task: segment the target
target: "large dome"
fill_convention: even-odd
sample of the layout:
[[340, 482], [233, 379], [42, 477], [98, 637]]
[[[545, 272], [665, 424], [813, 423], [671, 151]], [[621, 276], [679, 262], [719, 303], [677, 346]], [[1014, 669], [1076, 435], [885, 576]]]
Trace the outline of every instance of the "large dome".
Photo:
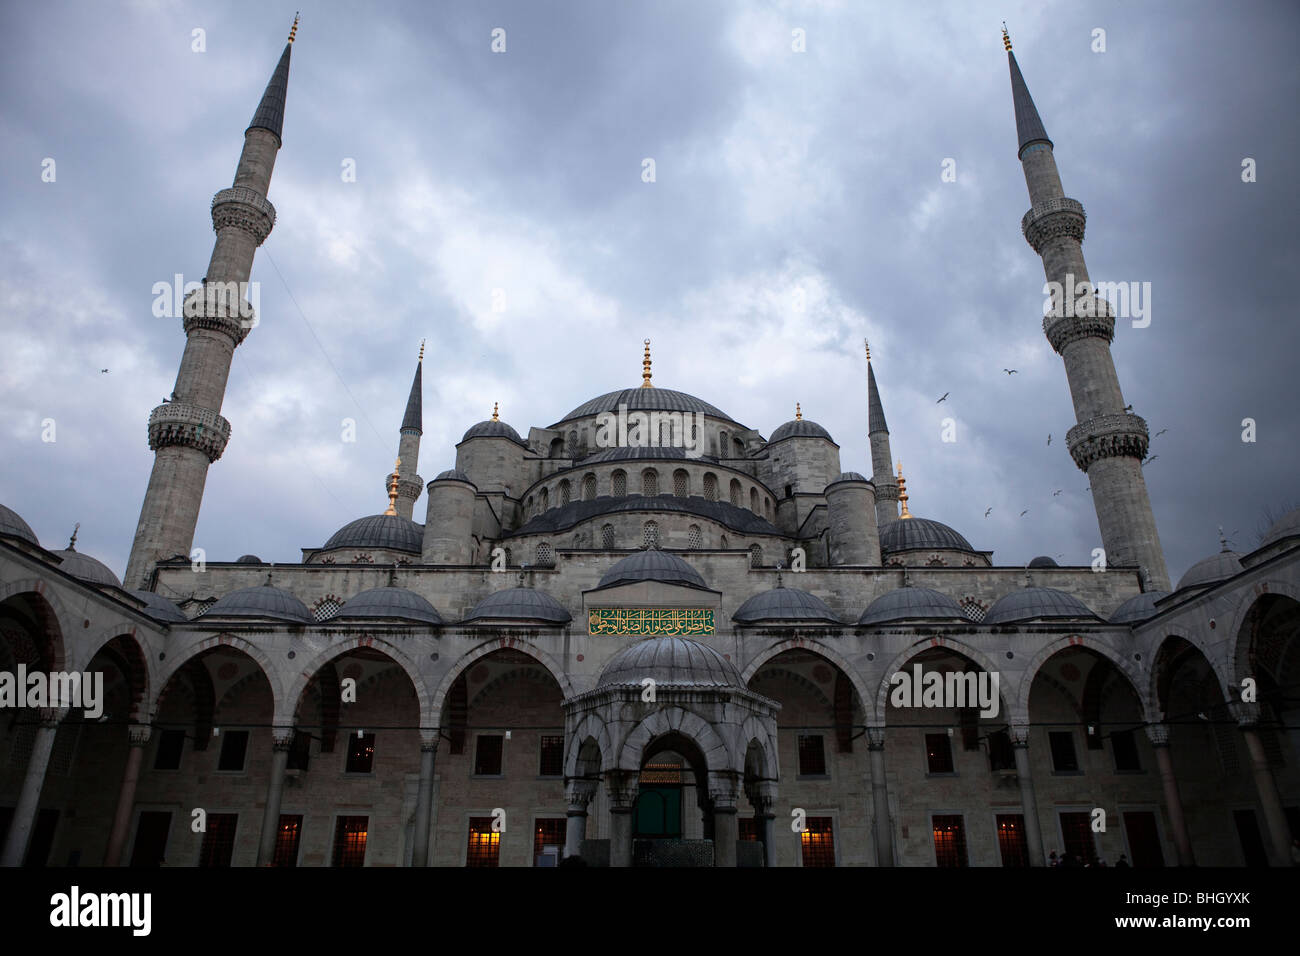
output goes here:
[[354, 520], [335, 533], [325, 544], [322, 550], [338, 548], [360, 548], [397, 550], [413, 553], [421, 553], [423, 545], [423, 526], [397, 515], [379, 514]]
[[593, 416], [605, 412], [617, 413], [621, 405], [626, 405], [627, 411], [662, 411], [699, 413], [727, 421], [735, 421], [718, 408], [686, 393], [659, 387], [642, 388], [638, 387], [613, 391], [589, 400], [571, 411], [550, 427], [554, 428], [571, 420]]
[[812, 623], [841, 623], [834, 613], [823, 600], [808, 592], [797, 588], [777, 587], [750, 597], [737, 610], [732, 616], [733, 623], [751, 624], [763, 621], [786, 621]]
[[707, 587], [700, 573], [683, 559], [673, 554], [655, 549], [650, 549], [638, 552], [615, 563], [602, 575], [597, 587], [602, 588], [623, 584], [645, 581], [653, 581], [670, 584], [676, 584], [703, 589]]
[[1170, 592], [1160, 591], [1151, 591], [1141, 593], [1123, 602], [1110, 616], [1109, 623], [1116, 624], [1136, 624], [1153, 617], [1156, 613], [1155, 602], [1167, 596]]
[[715, 649], [697, 642], [675, 637], [657, 637], [644, 639], [616, 653], [603, 668], [597, 687], [633, 687], [640, 689], [645, 678], [653, 679], [657, 686], [694, 688], [709, 687], [746, 689], [736, 668]]
[[902, 620], [968, 620], [955, 600], [949, 596], [930, 588], [909, 586], [903, 586], [888, 592], [875, 599], [866, 609], [857, 622], [862, 626], [879, 625]]
[[1204, 587], [1224, 581], [1240, 573], [1244, 570], [1240, 562], [1240, 555], [1235, 552], [1225, 550], [1197, 562], [1179, 580], [1176, 591], [1194, 587]]
[[506, 438], [516, 443], [527, 447], [527, 442], [522, 439], [515, 429], [504, 421], [496, 420], [484, 420], [470, 427], [464, 434], [461, 442], [474, 438]]
[[540, 621], [550, 624], [562, 624], [571, 620], [571, 615], [555, 598], [545, 592], [530, 588], [515, 587], [494, 592], [479, 602], [465, 618], [466, 622], [481, 619], [499, 619], [533, 621]]
[[235, 617], [261, 618], [301, 624], [313, 623], [314, 619], [302, 602], [291, 593], [267, 584], [241, 589], [228, 593], [215, 602], [204, 615], [204, 618]]
[[782, 423], [772, 434], [769, 440], [769, 444], [795, 437], [806, 438], [821, 438], [833, 442], [831, 435], [824, 427], [817, 423], [806, 419], [797, 419]]
[[381, 587], [363, 591], [347, 600], [343, 606], [326, 620], [333, 621], [344, 621], [354, 619], [394, 619], [422, 624], [441, 625], [442, 619], [434, 607], [422, 596], [405, 588], [397, 587]]
[[19, 538], [39, 547], [39, 542], [34, 532], [21, 516], [7, 507], [0, 505], [0, 536], [9, 536]]
[[58, 568], [83, 582], [95, 585], [109, 585], [121, 588], [121, 582], [117, 577], [106, 565], [94, 558], [71, 549], [52, 552], [63, 559]]
[[894, 552], [910, 550], [960, 550], [974, 553], [974, 549], [963, 536], [947, 525], [932, 519], [910, 517], [888, 522], [879, 532], [881, 549], [885, 552]]
[[996, 625], [1044, 619], [1069, 618], [1095, 619], [1093, 612], [1077, 598], [1065, 592], [1051, 588], [1027, 587], [1006, 595], [995, 602], [985, 616], [982, 623], [986, 625]]

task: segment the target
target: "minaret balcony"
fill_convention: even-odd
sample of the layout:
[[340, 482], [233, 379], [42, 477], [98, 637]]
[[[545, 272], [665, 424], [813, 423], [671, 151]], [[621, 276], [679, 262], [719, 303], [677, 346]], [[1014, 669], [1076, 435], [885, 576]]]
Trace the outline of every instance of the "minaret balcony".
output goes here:
[[1040, 254], [1045, 243], [1060, 236], [1068, 236], [1082, 243], [1086, 224], [1086, 215], [1082, 204], [1071, 198], [1061, 197], [1045, 201], [1031, 208], [1022, 219], [1022, 233], [1035, 252]]
[[254, 190], [242, 185], [221, 190], [214, 195], [211, 208], [214, 231], [218, 232], [227, 227], [237, 228], [252, 235], [259, 247], [271, 231], [276, 221], [276, 213], [273, 205], [263, 196]]
[[180, 445], [196, 448], [208, 456], [210, 463], [220, 459], [231, 433], [231, 425], [223, 416], [209, 409], [180, 402], [169, 402], [156, 407], [151, 413], [148, 424], [149, 447], [155, 451], [165, 447]]
[[1148, 425], [1142, 417], [1129, 413], [1121, 413], [1098, 416], [1074, 426], [1067, 432], [1066, 443], [1072, 457], [1079, 468], [1086, 472], [1093, 463], [1104, 458], [1121, 457], [1145, 458], [1149, 444]]

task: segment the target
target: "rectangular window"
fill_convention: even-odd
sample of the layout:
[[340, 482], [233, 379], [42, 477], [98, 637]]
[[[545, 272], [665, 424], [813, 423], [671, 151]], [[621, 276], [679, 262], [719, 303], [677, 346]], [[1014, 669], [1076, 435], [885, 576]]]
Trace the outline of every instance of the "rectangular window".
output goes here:
[[[566, 821], [563, 817], [552, 819], [538, 819], [535, 823], [533, 857], [535, 866], [544, 865], [541, 860], [547, 846], [558, 847], [560, 855], [562, 855], [566, 834]], [[559, 862], [557, 858], [546, 865], [553, 866]]]
[[276, 867], [296, 867], [297, 863], [303, 816], [299, 815], [280, 815], [272, 863]]
[[217, 770], [222, 771], [240, 771], [244, 769], [249, 737], [249, 731], [222, 731], [222, 744]]
[[1015, 766], [1014, 750], [1009, 733], [1005, 731], [997, 731], [989, 735], [989, 759], [991, 771], [1014, 770]]
[[1077, 864], [1095, 865], [1098, 860], [1091, 830], [1091, 814], [1087, 812], [1060, 812], [1060, 821], [1064, 851]]
[[172, 814], [167, 811], [141, 811], [139, 816], [134, 846], [130, 863], [130, 867], [158, 867], [165, 859], [165, 854]]
[[1129, 730], [1115, 732], [1111, 734], [1111, 741], [1116, 770], [1120, 772], [1136, 772], [1142, 770], [1137, 749], [1134, 731]]
[[161, 731], [158, 742], [155, 760], [154, 769], [159, 770], [178, 770], [181, 762], [185, 738], [185, 731], [180, 729], [166, 729]]
[[801, 835], [802, 851], [802, 865], [806, 867], [835, 867], [833, 824], [832, 817], [810, 817], [805, 820], [806, 828]]
[[823, 739], [823, 735], [798, 735], [799, 776], [826, 776], [826, 768]]
[[238, 815], [221, 813], [209, 813], [206, 817], [206, 827], [201, 846], [199, 867], [230, 867]]
[[540, 739], [540, 759], [539, 776], [562, 776], [563, 770], [564, 736], [560, 735], [543, 735]]
[[376, 736], [372, 733], [359, 735], [349, 734], [349, 746], [345, 770], [349, 773], [371, 773], [373, 766]]
[[493, 817], [473, 817], [469, 822], [468, 845], [466, 863], [467, 867], [497, 867], [499, 863], [500, 832], [492, 829]]
[[363, 867], [367, 840], [368, 816], [342, 816], [337, 819], [334, 844], [332, 865], [336, 867]]
[[300, 731], [295, 731], [287, 760], [286, 769], [307, 772], [309, 763], [311, 738], [310, 734]]
[[1075, 749], [1073, 735], [1070, 731], [1053, 731], [1048, 733], [1054, 772], [1059, 773], [1075, 773], [1079, 771], [1079, 766]]
[[950, 774], [954, 772], [950, 738], [945, 734], [925, 734], [925, 746], [927, 758], [928, 774]]
[[759, 821], [753, 817], [741, 817], [738, 821], [739, 834], [738, 839], [742, 841], [752, 841], [757, 842], [761, 840], [760, 832]]
[[996, 825], [1002, 865], [1008, 867], [1020, 868], [1029, 866], [1028, 852], [1024, 828], [1024, 818], [1022, 814], [996, 815]]
[[502, 776], [503, 735], [495, 734], [479, 734], [476, 741], [475, 763], [474, 776]]
[[961, 815], [934, 815], [932, 819], [933, 837], [937, 867], [968, 867], [963, 821]]
[[1164, 857], [1158, 833], [1155, 814], [1149, 811], [1125, 811], [1122, 815], [1128, 847], [1132, 855], [1131, 865], [1135, 867], [1164, 867]]

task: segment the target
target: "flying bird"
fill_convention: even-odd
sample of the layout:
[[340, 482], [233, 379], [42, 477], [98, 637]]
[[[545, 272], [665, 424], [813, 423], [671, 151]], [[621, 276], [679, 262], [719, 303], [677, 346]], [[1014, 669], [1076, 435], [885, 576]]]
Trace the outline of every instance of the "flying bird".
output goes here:
[[985, 518], [987, 518], [993, 509], [990, 506], [986, 511], [984, 515]]
[[1050, 446], [1052, 438], [1052, 435], [1049, 433], [1046, 444]]
[[1009, 375], [1016, 374], [1018, 370], [1005, 368], [1002, 370]]
[[1153, 454], [1141, 463], [1144, 465], [1151, 462], [1155, 460], [1159, 457]]
[[1153, 437], [1158, 437], [1162, 435], [1168, 431], [1167, 427], [1166, 429], [1162, 429]]
[[1130, 404], [1126, 406], [1125, 406], [1123, 410], [1126, 414], [1132, 411], [1133, 406], [1134, 405]]
[[1020, 517], [1021, 517], [1025, 516], [1028, 512], [1028, 508], [1020, 513]]
[[1063, 489], [1059, 489], [1053, 492], [1053, 496], [1058, 496], [1062, 493]]
[[110, 369], [105, 368], [101, 369], [101, 373], [108, 373]]
[[951, 392], [946, 392], [941, 398], [937, 400], [936, 404], [941, 403], [946, 400], [950, 393]]

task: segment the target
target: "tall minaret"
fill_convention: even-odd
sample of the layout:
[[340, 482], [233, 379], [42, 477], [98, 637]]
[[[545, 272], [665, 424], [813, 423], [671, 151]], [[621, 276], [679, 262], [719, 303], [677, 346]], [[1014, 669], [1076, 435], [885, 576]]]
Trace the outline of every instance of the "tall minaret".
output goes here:
[[1149, 444], [1146, 421], [1127, 410], [1110, 352], [1116, 322], [1108, 301], [1095, 295], [1081, 249], [1086, 217], [1081, 203], [1064, 195], [1049, 139], [1025, 83], [1004, 28], [1003, 37], [1008, 56], [1021, 161], [1032, 205], [1021, 221], [1026, 241], [1042, 258], [1047, 281], [1063, 291], [1042, 327], [1052, 347], [1063, 359], [1078, 424], [1067, 432], [1066, 444], [1077, 466], [1088, 475], [1108, 565], [1144, 567], [1151, 589], [1169, 590], [1169, 579], [1141, 467]]
[[156, 454], [125, 576], [126, 587], [146, 587], [156, 561], [180, 554], [189, 556], [209, 465], [220, 457], [230, 437], [231, 424], [219, 414], [234, 351], [257, 322], [245, 295], [256, 248], [264, 241], [275, 223], [275, 209], [266, 197], [281, 138], [291, 52], [298, 22], [296, 16], [286, 45], [249, 126], [232, 187], [219, 191], [212, 200], [211, 213], [216, 239], [202, 288], [185, 299], [182, 322], [187, 338], [172, 398], [152, 411], [148, 425], [148, 441]]
[[898, 520], [899, 483], [892, 473], [892, 458], [889, 433], [871, 363], [869, 344], [864, 338], [868, 372], [869, 438], [873, 470], [872, 481], [875, 487], [877, 520], [878, 527], [882, 530], [887, 523]]
[[419, 357], [400, 430], [398, 456], [400, 460], [398, 490], [399, 496], [396, 502], [396, 515], [412, 520], [413, 507], [423, 488], [423, 480], [417, 473], [419, 450], [422, 431], [422, 364], [424, 345], [423, 340], [420, 347]]

